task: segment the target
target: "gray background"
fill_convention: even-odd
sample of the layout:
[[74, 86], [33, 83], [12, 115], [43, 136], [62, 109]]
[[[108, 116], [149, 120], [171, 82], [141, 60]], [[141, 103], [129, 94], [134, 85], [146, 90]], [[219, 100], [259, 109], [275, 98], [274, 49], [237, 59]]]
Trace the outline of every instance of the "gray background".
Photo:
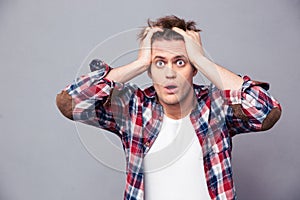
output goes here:
[[[50, 1], [36, 0], [0, 0], [0, 85], [1, 93], [0, 116], [0, 200], [43, 200], [122, 199], [125, 181], [125, 174], [102, 164], [89, 153], [78, 136], [75, 124], [63, 118], [55, 107], [55, 95], [64, 87], [74, 79], [82, 62], [95, 46], [109, 37], [120, 32], [145, 25], [147, 19], [172, 14], [197, 21], [200, 28], [204, 30], [202, 34], [203, 45], [216, 62], [239, 74], [247, 74], [257, 80], [267, 81], [271, 83], [271, 93], [281, 102], [283, 109], [282, 117], [273, 129], [264, 133], [257, 133], [234, 137], [233, 160], [235, 182], [239, 199], [298, 199], [300, 195], [299, 184], [300, 149], [299, 144], [300, 137], [298, 127], [299, 113], [298, 102], [299, 98], [298, 87], [300, 72], [298, 63], [300, 48], [300, 0], [261, 0], [243, 1], [236, 0], [210, 1], [193, 0], [177, 1], [98, 1], [94, 0], [80, 1], [54, 0]], [[107, 47], [107, 54], [116, 53]]]

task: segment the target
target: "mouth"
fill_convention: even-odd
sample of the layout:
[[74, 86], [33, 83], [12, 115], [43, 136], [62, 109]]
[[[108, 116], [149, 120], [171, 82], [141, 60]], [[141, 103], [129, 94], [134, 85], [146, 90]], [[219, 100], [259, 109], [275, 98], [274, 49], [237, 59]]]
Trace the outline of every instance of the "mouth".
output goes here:
[[174, 85], [170, 85], [165, 87], [167, 89], [174, 89], [178, 87]]
[[171, 85], [167, 85], [164, 87], [167, 93], [172, 94], [177, 92], [178, 88], [176, 85], [169, 84]]

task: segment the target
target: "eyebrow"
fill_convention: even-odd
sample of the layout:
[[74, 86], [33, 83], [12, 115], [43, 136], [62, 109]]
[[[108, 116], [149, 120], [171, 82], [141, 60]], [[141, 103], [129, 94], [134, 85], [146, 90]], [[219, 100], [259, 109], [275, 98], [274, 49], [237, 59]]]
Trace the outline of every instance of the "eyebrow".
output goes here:
[[186, 56], [182, 55], [177, 55], [179, 56], [175, 56], [173, 59], [175, 60], [176, 59], [182, 58], [186, 59]]
[[153, 60], [158, 59], [165, 59], [165, 57], [161, 56], [155, 56], [153, 59]]
[[[185, 58], [185, 59], [187, 58], [183, 55], [177, 55], [179, 56], [175, 56], [175, 57], [171, 59], [173, 60], [181, 58]], [[161, 56], [156, 56], [152, 59], [167, 59], [165, 57]]]

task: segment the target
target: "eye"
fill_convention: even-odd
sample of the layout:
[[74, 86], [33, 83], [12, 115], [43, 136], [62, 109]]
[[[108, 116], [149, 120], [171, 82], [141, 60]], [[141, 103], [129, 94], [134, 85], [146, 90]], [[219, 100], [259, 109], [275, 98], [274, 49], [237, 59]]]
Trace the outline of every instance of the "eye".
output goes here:
[[162, 67], [166, 64], [162, 61], [160, 60], [155, 63], [157, 67]]
[[181, 59], [176, 61], [176, 65], [180, 67], [185, 65], [185, 61]]

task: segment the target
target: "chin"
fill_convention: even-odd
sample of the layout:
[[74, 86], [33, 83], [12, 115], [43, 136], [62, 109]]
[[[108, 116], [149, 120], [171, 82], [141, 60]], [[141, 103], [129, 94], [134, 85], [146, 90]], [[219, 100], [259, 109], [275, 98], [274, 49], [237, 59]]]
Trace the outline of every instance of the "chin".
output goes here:
[[162, 98], [162, 102], [165, 104], [170, 105], [176, 105], [180, 104], [180, 103], [178, 99], [179, 98], [173, 97], [169, 98]]

